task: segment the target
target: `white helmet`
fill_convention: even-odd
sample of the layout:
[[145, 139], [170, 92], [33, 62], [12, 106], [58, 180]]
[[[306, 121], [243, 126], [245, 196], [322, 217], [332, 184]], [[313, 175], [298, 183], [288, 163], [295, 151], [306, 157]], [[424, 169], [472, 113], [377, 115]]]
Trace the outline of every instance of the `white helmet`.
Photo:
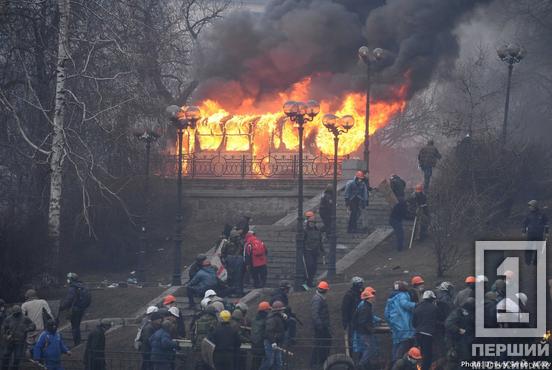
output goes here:
[[146, 311], [146, 315], [149, 315], [155, 312], [158, 312], [159, 308], [155, 306], [149, 306]]
[[527, 304], [528, 298], [526, 294], [521, 292], [517, 293], [516, 292], [516, 296], [521, 302], [524, 306]]
[[207, 306], [208, 306], [211, 301], [211, 298], [205, 298], [201, 300], [200, 305], [202, 310], [205, 310]]
[[210, 289], [211, 290], [207, 290], [204, 295], [204, 298], [208, 298], [211, 297], [216, 296], [216, 292], [214, 290]]
[[180, 317], [180, 313], [178, 307], [170, 307], [168, 311], [169, 311], [169, 313], [178, 318]]
[[431, 290], [427, 290], [423, 292], [422, 298], [423, 300], [430, 299], [436, 299], [436, 297], [435, 293]]
[[352, 285], [356, 285], [363, 284], [364, 283], [364, 279], [362, 277], [356, 276], [351, 279], [351, 283]]

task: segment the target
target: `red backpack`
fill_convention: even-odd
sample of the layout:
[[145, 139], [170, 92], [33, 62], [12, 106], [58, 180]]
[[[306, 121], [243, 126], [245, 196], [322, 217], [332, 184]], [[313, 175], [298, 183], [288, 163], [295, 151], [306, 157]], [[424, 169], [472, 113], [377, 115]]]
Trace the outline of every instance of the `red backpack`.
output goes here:
[[251, 258], [251, 262], [253, 267], [258, 267], [263, 266], [267, 264], [266, 248], [263, 242], [257, 238], [253, 238], [249, 240], [249, 249]]

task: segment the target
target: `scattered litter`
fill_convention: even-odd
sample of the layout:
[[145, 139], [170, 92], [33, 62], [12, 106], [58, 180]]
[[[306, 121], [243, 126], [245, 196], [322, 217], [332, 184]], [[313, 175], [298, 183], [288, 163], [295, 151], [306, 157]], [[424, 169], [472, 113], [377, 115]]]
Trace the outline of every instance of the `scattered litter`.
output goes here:
[[409, 270], [404, 270], [403, 273], [405, 274], [409, 274]]
[[120, 285], [117, 283], [113, 283], [109, 285], [108, 284], [107, 288], [116, 288]]
[[389, 256], [388, 260], [392, 260], [391, 256], [390, 258]]
[[376, 267], [375, 270], [376, 271], [378, 271], [382, 269], [380, 267]]
[[397, 270], [401, 268], [401, 266], [399, 265], [392, 267], [392, 270]]

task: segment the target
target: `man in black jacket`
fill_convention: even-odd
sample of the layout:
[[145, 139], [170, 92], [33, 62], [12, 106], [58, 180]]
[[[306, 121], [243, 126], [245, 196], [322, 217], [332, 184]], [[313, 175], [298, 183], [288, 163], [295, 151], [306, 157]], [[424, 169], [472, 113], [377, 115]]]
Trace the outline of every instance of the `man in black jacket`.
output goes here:
[[436, 333], [438, 318], [439, 320], [439, 310], [435, 304], [436, 296], [434, 292], [430, 290], [425, 290], [422, 296], [422, 301], [415, 307], [413, 314], [413, 326], [416, 331], [416, 340], [421, 350], [423, 359], [422, 364], [422, 370], [428, 370], [430, 369], [433, 357], [432, 349], [433, 345], [433, 338]]
[[323, 231], [327, 236], [331, 230], [331, 218], [333, 206], [333, 184], [328, 184], [320, 201], [319, 212], [321, 218], [323, 223]]
[[237, 369], [237, 361], [241, 344], [239, 334], [230, 326], [231, 312], [224, 310], [219, 314], [220, 324], [209, 336], [209, 339], [215, 346], [213, 357], [213, 361], [215, 366], [215, 370], [233, 370]]
[[311, 314], [313, 322], [314, 334], [314, 346], [311, 359], [311, 368], [320, 368], [327, 359], [331, 345], [331, 339], [330, 318], [328, 305], [326, 295], [329, 290], [329, 284], [322, 280], [318, 285], [317, 290], [311, 301]]
[[145, 324], [140, 332], [140, 336], [139, 340], [140, 344], [139, 350], [142, 356], [142, 361], [141, 370], [151, 370], [152, 366], [150, 357], [151, 355], [151, 347], [149, 339], [161, 326], [163, 319], [163, 314], [158, 312], [153, 312], [150, 316], [149, 321]]
[[0, 341], [3, 346], [2, 361], [2, 370], [6, 369], [19, 369], [19, 362], [24, 358], [27, 335], [30, 332], [34, 331], [36, 327], [32, 320], [25, 316], [23, 314], [20, 306], [13, 306], [11, 309], [11, 314], [6, 317], [0, 330]]
[[90, 293], [88, 290], [80, 280], [77, 274], [71, 272], [67, 274], [67, 282], [69, 285], [68, 293], [60, 305], [59, 310], [60, 312], [68, 310], [70, 311], [70, 319], [73, 341], [75, 346], [79, 345], [81, 341], [81, 334], [80, 325], [86, 310], [90, 304]]
[[295, 340], [297, 328], [297, 324], [298, 320], [289, 305], [289, 300], [288, 295], [290, 291], [291, 287], [291, 283], [286, 280], [281, 280], [279, 286], [279, 288], [275, 289], [272, 294], [269, 302], [272, 307], [276, 301], [282, 302], [285, 308], [284, 311], [286, 315], [286, 328], [285, 339], [284, 341], [286, 345], [291, 345], [295, 343]]
[[251, 326], [251, 341], [252, 345], [251, 354], [252, 355], [251, 368], [256, 370], [260, 367], [265, 354], [264, 347], [264, 342], [266, 327], [266, 323], [268, 315], [271, 309], [270, 303], [263, 301], [258, 304], [258, 310], [257, 314], [254, 319]]
[[357, 307], [360, 302], [361, 298], [360, 296], [364, 287], [364, 280], [360, 277], [356, 276], [351, 279], [352, 286], [345, 294], [342, 300], [341, 310], [342, 316], [342, 321], [343, 329], [347, 331], [348, 335], [349, 348], [353, 347], [352, 346], [352, 335], [353, 329], [351, 324], [353, 319], [353, 316]]
[[458, 364], [462, 361], [469, 361], [471, 357], [471, 348], [475, 335], [475, 299], [470, 296], [462, 306], [457, 308], [451, 312], [445, 322], [445, 328], [447, 332], [447, 338], [449, 346], [448, 359], [449, 363], [454, 364]]
[[397, 200], [400, 201], [405, 199], [405, 194], [406, 182], [396, 174], [393, 174], [390, 178], [389, 182], [391, 190], [392, 190]]
[[402, 251], [404, 244], [404, 239], [403, 220], [408, 218], [408, 211], [406, 202], [404, 200], [400, 200], [392, 209], [389, 219], [389, 225], [393, 228], [396, 238], [396, 243], [397, 251]]
[[274, 301], [272, 304], [272, 311], [268, 314], [265, 327], [264, 342], [265, 356], [259, 369], [260, 370], [281, 370], [283, 366], [282, 352], [278, 349], [284, 342], [286, 330], [286, 321], [288, 317], [284, 312], [286, 307], [284, 305], [282, 301]]
[[100, 321], [96, 328], [91, 331], [87, 339], [84, 357], [85, 370], [106, 370], [105, 351], [105, 333], [111, 325], [111, 323], [103, 320]]
[[361, 294], [361, 298], [362, 302], [359, 303], [354, 316], [354, 329], [360, 336], [363, 343], [362, 355], [359, 361], [359, 365], [360, 369], [365, 370], [373, 369], [373, 362], [378, 353], [376, 340], [373, 334], [373, 330], [375, 322], [375, 317], [373, 313], [373, 305], [376, 299], [376, 291], [371, 287], [366, 287]]
[[[523, 224], [523, 233], [526, 234], [528, 241], [541, 241], [546, 240], [549, 232], [549, 227], [548, 218], [546, 214], [542, 212], [536, 200], [531, 200], [528, 204], [529, 208], [529, 212], [525, 218]], [[527, 250], [525, 254], [526, 265], [536, 265], [537, 261], [535, 251]]]

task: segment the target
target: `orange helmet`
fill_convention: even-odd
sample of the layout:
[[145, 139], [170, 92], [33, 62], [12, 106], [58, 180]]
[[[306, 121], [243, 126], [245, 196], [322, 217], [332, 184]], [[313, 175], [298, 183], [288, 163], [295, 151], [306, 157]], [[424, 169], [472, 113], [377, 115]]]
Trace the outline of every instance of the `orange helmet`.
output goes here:
[[423, 190], [423, 184], [417, 184], [415, 187], [415, 191], [416, 193], [420, 193], [423, 192], [424, 188]]
[[364, 172], [359, 170], [359, 171], [356, 172], [355, 177], [360, 179], [364, 179], [365, 177], [365, 176]]
[[328, 290], [330, 289], [329, 285], [326, 281], [322, 281], [317, 285], [318, 289], [324, 290]]
[[411, 285], [416, 286], [414, 285], [419, 285], [424, 284], [424, 281], [422, 277], [420, 276], [413, 276], [411, 280]]
[[409, 349], [408, 353], [407, 353], [410, 358], [417, 360], [421, 360], [422, 358], [421, 352], [419, 348], [415, 347], [413, 347]]
[[472, 284], [476, 283], [476, 277], [474, 276], [467, 276], [465, 280], [465, 283], [468, 284]]
[[371, 287], [366, 287], [361, 294], [361, 298], [362, 300], [371, 298], [375, 297], [375, 293], [376, 293], [375, 289]]
[[304, 214], [307, 219], [307, 220], [311, 221], [309, 220], [314, 220], [315, 216], [315, 213], [312, 211], [306, 211], [305, 214]]
[[258, 307], [258, 311], [268, 311], [272, 308], [271, 307], [268, 301], [263, 301], [259, 303]]
[[168, 295], [164, 298], [163, 303], [163, 305], [169, 305], [176, 302], [176, 298], [172, 295]]

